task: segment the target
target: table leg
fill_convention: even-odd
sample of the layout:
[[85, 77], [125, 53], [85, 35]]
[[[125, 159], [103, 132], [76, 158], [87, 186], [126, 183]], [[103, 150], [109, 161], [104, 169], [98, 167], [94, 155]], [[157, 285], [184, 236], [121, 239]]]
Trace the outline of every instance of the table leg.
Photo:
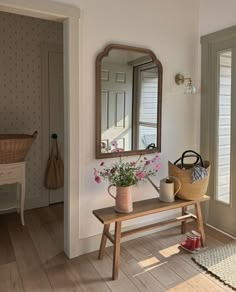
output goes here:
[[205, 245], [205, 234], [204, 230], [202, 214], [201, 209], [200, 203], [199, 202], [195, 204], [195, 208], [197, 220], [198, 232], [200, 233], [201, 237], [201, 244], [203, 248]]
[[[182, 221], [181, 224], [181, 233], [184, 234], [186, 233], [186, 221]], [[182, 207], [182, 216], [186, 214], [187, 208], [188, 207]]]
[[20, 206], [21, 202], [20, 204], [21, 200], [21, 184], [17, 182], [16, 185], [17, 199], [18, 208], [17, 209], [17, 213], [20, 213], [20, 208], [21, 210]]
[[103, 230], [103, 231], [100, 247], [99, 252], [98, 259], [102, 259], [104, 254], [105, 249], [107, 240], [107, 236], [106, 238], [105, 233], [109, 231], [110, 225], [111, 224], [105, 224]]
[[23, 226], [25, 225], [24, 218], [24, 211], [25, 195], [25, 180], [21, 182], [21, 221]]
[[120, 253], [120, 248], [121, 230], [121, 222], [115, 222], [115, 238], [114, 245], [113, 262], [113, 268], [112, 279], [115, 280], [118, 278], [119, 263]]

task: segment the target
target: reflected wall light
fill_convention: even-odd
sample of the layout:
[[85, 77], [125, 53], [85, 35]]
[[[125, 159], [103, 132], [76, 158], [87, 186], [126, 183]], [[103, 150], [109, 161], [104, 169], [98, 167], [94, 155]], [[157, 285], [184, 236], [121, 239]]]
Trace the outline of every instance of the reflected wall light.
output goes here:
[[188, 82], [184, 89], [184, 93], [187, 94], [192, 94], [196, 93], [196, 89], [194, 85], [192, 83], [192, 79], [188, 77], [189, 78], [185, 78], [182, 74], [177, 74], [175, 77], [175, 81], [177, 85], [181, 85], [184, 84], [185, 81], [188, 80]]

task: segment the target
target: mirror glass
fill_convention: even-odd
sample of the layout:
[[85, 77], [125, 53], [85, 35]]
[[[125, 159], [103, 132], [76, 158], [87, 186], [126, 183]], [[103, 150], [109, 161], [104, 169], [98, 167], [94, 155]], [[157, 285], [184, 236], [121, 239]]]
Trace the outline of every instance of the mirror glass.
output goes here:
[[161, 113], [161, 95], [162, 75], [162, 67], [160, 63], [152, 52], [148, 50], [119, 46], [113, 45], [105, 55], [101, 57], [97, 65], [97, 83], [97, 101], [98, 110], [97, 119], [97, 158], [125, 155], [129, 155], [153, 151], [160, 151]]

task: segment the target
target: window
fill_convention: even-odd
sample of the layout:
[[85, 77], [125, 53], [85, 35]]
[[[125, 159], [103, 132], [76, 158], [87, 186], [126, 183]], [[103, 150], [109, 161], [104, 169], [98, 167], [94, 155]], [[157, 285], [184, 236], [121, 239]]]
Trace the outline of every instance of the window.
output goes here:
[[139, 80], [140, 88], [137, 88], [137, 102], [138, 103], [134, 104], [135, 110], [136, 129], [134, 137], [134, 144], [140, 149], [145, 149], [148, 147], [156, 147], [157, 136], [158, 106], [157, 101], [159, 100], [155, 97], [158, 95], [158, 69], [151, 64], [146, 64], [135, 68], [134, 75], [135, 76], [134, 80]]

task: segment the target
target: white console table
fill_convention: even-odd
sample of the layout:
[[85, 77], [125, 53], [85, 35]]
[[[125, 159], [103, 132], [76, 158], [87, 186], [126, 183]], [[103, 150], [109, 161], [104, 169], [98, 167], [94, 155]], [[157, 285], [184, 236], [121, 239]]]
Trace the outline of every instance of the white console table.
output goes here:
[[11, 209], [16, 208], [18, 213], [20, 210], [22, 226], [23, 224], [24, 226], [24, 212], [25, 190], [25, 172], [26, 162], [21, 162], [17, 163], [5, 164], [0, 164], [0, 185], [12, 184], [17, 183], [17, 193], [15, 199], [11, 196], [7, 197], [1, 197], [1, 194], [0, 197], [0, 211], [3, 211]]

